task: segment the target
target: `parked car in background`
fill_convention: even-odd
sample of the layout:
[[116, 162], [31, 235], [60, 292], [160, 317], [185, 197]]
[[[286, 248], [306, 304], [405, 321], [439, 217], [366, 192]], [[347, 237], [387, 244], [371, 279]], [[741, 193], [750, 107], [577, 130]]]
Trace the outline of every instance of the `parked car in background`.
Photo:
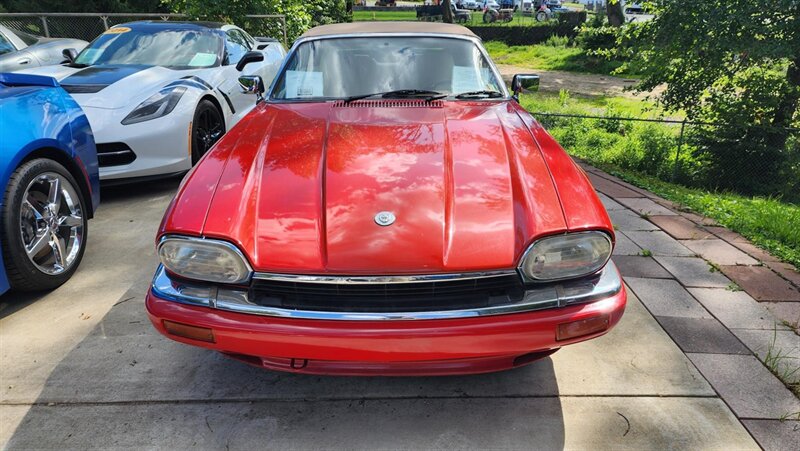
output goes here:
[[[417, 20], [430, 21], [443, 21], [443, 5], [424, 5], [415, 7]], [[452, 2], [450, 6], [453, 18], [456, 23], [465, 23], [471, 21], [471, 11], [459, 8]]]
[[501, 9], [511, 9], [515, 11], [519, 8], [520, 2], [520, 0], [500, 0], [499, 4]]
[[461, 7], [461, 8], [476, 11], [481, 9], [482, 2], [481, 2], [477, 0], [463, 0]]
[[456, 23], [466, 23], [471, 21], [471, 11], [467, 9], [458, 8], [451, 2], [451, 7], [453, 18]]
[[111, 181], [167, 176], [188, 171], [227, 130], [231, 128], [254, 107], [252, 99], [241, 92], [236, 78], [242, 73], [259, 75], [265, 83], [270, 83], [285, 57], [285, 49], [278, 41], [252, 37], [238, 27], [219, 23], [146, 21], [114, 26], [96, 39], [68, 64], [41, 68], [24, 72], [55, 77], [83, 108], [94, 130], [102, 180]]
[[[561, 347], [600, 336], [612, 328], [623, 314], [627, 297], [619, 273], [610, 259], [615, 236], [611, 221], [585, 173], [515, 98], [519, 92], [539, 85], [535, 75], [515, 75], [512, 96], [477, 36], [465, 27], [449, 24], [413, 22], [320, 25], [298, 38], [266, 98], [192, 170], [168, 208], [156, 239], [161, 262], [146, 298], [146, 308], [156, 330], [174, 340], [211, 349], [262, 368], [304, 373], [417, 375], [490, 372], [521, 366], [553, 353]], [[242, 86], [264, 86], [257, 78], [244, 76]]]
[[23, 291], [52, 289], [66, 282], [77, 269], [86, 248], [88, 218], [92, 217], [100, 201], [97, 155], [89, 122], [78, 105], [52, 78], [3, 72], [0, 76], [0, 187], [4, 188], [0, 201], [0, 294], [11, 288]]
[[59, 64], [65, 61], [63, 50], [69, 48], [80, 50], [87, 45], [86, 41], [75, 39], [58, 39], [36, 36], [0, 25], [0, 72], [9, 72], [27, 68]]
[[629, 15], [634, 14], [644, 14], [647, 12], [643, 6], [639, 3], [633, 3], [629, 4], [625, 4], [624, 7], [624, 13]]

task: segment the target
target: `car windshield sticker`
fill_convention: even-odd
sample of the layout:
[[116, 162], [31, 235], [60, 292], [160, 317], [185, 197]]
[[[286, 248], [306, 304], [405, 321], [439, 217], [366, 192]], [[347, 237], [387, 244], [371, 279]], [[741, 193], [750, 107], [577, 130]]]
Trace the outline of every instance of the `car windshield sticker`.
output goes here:
[[127, 27], [114, 27], [109, 29], [103, 34], [119, 34], [129, 32], [131, 31], [131, 29]]
[[323, 72], [317, 72], [295, 71], [289, 70], [286, 73], [286, 94], [288, 98], [311, 97], [319, 97], [323, 96]]
[[481, 78], [475, 67], [453, 66], [452, 77], [452, 92], [457, 94], [467, 92], [480, 90], [484, 89], [481, 82]]
[[187, 66], [194, 67], [200, 67], [211, 66], [216, 62], [217, 56], [215, 53], [208, 53], [198, 52], [190, 61]]

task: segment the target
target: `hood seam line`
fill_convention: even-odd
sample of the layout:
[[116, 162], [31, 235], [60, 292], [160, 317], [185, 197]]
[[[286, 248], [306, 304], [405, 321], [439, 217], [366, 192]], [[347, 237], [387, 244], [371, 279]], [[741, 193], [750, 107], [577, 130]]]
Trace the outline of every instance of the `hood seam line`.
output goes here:
[[[256, 216], [258, 216], [258, 212], [261, 204], [260, 199], [261, 199], [264, 167], [271, 139], [274, 126], [277, 116], [274, 110], [271, 115], [268, 127], [266, 129], [267, 133], [264, 135], [259, 143], [259, 151], [256, 157], [256, 169], [258, 177], [256, 182], [257, 186], [255, 190], [255, 200]], [[258, 228], [256, 227], [253, 231], [255, 235], [253, 238], [253, 262], [251, 262], [255, 268], [256, 265], [255, 259], [260, 259], [261, 255], [259, 251]], [[264, 152], [260, 151], [261, 146], [263, 146]]]
[[444, 183], [445, 206], [444, 217], [444, 230], [442, 260], [442, 267], [447, 269], [451, 248], [454, 222], [455, 196], [455, 174], [453, 149], [450, 141], [447, 112], [447, 109], [442, 109], [443, 119], [442, 123], [444, 136], [444, 149], [445, 155], [444, 174], [445, 178]]
[[[535, 144], [543, 163], [546, 168], [554, 190], [559, 202], [559, 207], [561, 211], [564, 222], [565, 229], [568, 231], [570, 230], [568, 219], [565, 212], [563, 199], [550, 167], [550, 164], [542, 151], [542, 148], [540, 143], [529, 126], [521, 116], [519, 111], [515, 109], [515, 113], [525, 127]], [[531, 116], [534, 121], [537, 120]]]
[[322, 266], [326, 272], [328, 269], [328, 244], [327, 235], [328, 231], [327, 216], [327, 157], [331, 120], [331, 116], [333, 113], [333, 108], [329, 107], [327, 112], [325, 124], [325, 131], [321, 148], [320, 163], [320, 234], [320, 250], [322, 262]]

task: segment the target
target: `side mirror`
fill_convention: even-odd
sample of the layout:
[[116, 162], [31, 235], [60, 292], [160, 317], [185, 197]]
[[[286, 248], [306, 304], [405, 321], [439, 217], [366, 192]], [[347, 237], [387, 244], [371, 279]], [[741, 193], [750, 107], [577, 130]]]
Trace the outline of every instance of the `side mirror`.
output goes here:
[[67, 48], [62, 50], [62, 55], [68, 63], [73, 63], [77, 57], [78, 53], [76, 49], [72, 48]]
[[239, 61], [236, 65], [236, 69], [241, 72], [247, 64], [255, 62], [260, 62], [264, 60], [264, 56], [263, 53], [256, 51], [248, 51]]
[[530, 74], [518, 74], [513, 76], [512, 83], [512, 89], [515, 97], [521, 93], [526, 91], [533, 92], [538, 91], [539, 88], [540, 78], [538, 75]]
[[239, 85], [242, 93], [248, 94], [252, 94], [256, 95], [257, 102], [263, 101], [263, 95], [265, 91], [265, 87], [263, 81], [260, 76], [252, 75], [243, 75], [238, 78]]

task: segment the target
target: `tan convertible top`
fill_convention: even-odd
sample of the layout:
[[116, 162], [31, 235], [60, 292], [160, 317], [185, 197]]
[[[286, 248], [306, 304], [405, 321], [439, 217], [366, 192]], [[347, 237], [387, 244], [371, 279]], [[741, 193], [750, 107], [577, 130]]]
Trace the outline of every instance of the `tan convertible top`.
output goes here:
[[424, 33], [449, 34], [473, 37], [477, 37], [472, 31], [463, 26], [445, 23], [429, 22], [376, 21], [374, 22], [364, 22], [342, 23], [318, 26], [309, 30], [301, 36], [301, 38], [316, 37], [334, 35], [364, 34], [385, 33]]

